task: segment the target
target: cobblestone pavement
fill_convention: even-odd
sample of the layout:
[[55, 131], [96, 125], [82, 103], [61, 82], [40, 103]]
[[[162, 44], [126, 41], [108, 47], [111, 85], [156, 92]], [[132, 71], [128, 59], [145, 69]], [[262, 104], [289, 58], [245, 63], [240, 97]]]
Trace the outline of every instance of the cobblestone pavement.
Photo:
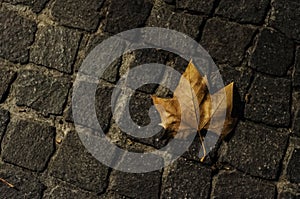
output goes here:
[[[0, 181], [0, 198], [255, 198], [300, 198], [300, 0], [108, 0], [0, 0], [0, 132], [1, 146], [0, 177], [16, 187], [11, 188]], [[189, 151], [171, 165], [161, 170], [142, 174], [126, 173], [109, 168], [99, 162], [90, 155], [81, 143], [75, 131], [70, 107], [72, 85], [79, 67], [90, 50], [106, 38], [117, 33], [134, 28], [148, 26], [155, 26], [174, 29], [187, 34], [196, 40], [210, 53], [220, 70], [225, 83], [235, 82], [244, 105], [240, 121], [231, 136], [216, 146], [202, 164], [195, 153], [199, 148], [199, 143], [195, 142]], [[175, 55], [159, 50], [149, 49], [130, 52], [117, 59], [105, 73], [97, 91], [97, 100], [101, 100], [96, 109], [100, 113], [99, 122], [108, 135], [117, 145], [132, 151], [140, 151], [159, 148], [165, 144], [165, 138], [163, 132], [150, 139], [137, 139], [122, 132], [115, 123], [108, 107], [113, 86], [128, 69], [141, 64], [152, 62], [166, 64], [182, 72], [187, 63]], [[131, 113], [134, 121], [141, 126], [150, 123], [147, 111], [151, 105], [150, 93], [157, 92], [166, 93], [164, 89], [154, 85], [148, 85], [139, 89], [133, 97], [131, 107]]]

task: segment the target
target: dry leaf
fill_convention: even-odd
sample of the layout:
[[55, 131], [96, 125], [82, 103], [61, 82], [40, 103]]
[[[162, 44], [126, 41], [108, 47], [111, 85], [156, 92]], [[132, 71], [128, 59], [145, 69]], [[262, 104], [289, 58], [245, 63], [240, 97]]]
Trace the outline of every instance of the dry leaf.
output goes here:
[[[201, 76], [196, 67], [190, 62], [186, 70], [183, 74], [174, 92], [174, 98], [161, 98], [156, 96], [152, 96], [153, 102], [160, 115], [162, 121], [160, 125], [171, 132], [173, 137], [178, 133], [179, 126], [181, 125], [181, 130], [185, 133], [193, 132], [197, 131], [198, 133], [203, 129], [208, 130], [208, 129], [216, 133], [220, 132], [222, 137], [223, 138], [230, 133], [236, 124], [237, 118], [231, 117], [233, 105], [233, 82], [212, 95], [209, 94], [207, 86], [207, 78]], [[176, 96], [182, 96], [178, 100]], [[214, 122], [210, 121], [214, 117]], [[226, 116], [224, 116], [224, 112], [226, 112]], [[201, 141], [203, 139], [200, 135]], [[225, 118], [225, 122], [223, 122]]]

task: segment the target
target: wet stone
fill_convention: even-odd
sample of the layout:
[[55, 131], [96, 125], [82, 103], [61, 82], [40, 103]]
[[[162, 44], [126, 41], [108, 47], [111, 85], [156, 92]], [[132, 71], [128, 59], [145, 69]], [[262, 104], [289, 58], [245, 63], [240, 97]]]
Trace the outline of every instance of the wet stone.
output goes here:
[[37, 199], [42, 198], [43, 190], [47, 188], [42, 184], [34, 174], [29, 172], [25, 172], [20, 169], [16, 167], [9, 166], [5, 164], [1, 164], [0, 167], [0, 178], [4, 179], [8, 182], [15, 186], [15, 188], [11, 188], [6, 185], [7, 184], [1, 183], [0, 184], [0, 194], [1, 198], [9, 199], [13, 198], [20, 199], [22, 198], [27, 199]]
[[29, 56], [29, 46], [33, 43], [34, 39], [34, 35], [37, 29], [36, 24], [32, 21], [19, 16], [16, 12], [7, 10], [7, 9], [2, 7], [0, 10], [0, 57], [1, 57], [10, 61], [24, 63], [28, 62]]
[[153, 1], [151, 0], [133, 0], [129, 1], [125, 0], [112, 0], [110, 5], [108, 9], [108, 14], [105, 19], [107, 19], [105, 29], [106, 31], [114, 34], [122, 32], [126, 30], [130, 30], [131, 29], [141, 27], [139, 26], [144, 25], [149, 15], [153, 5]]
[[104, 1], [102, 0], [87, 0], [83, 3], [79, 0], [57, 0], [53, 5], [51, 11], [51, 13], [55, 20], [59, 21], [60, 23], [61, 24], [69, 27], [78, 28], [88, 31], [95, 31], [99, 23], [100, 17], [99, 9], [100, 9]]
[[201, 165], [201, 164], [190, 161], [185, 160], [180, 158], [169, 167], [169, 171], [166, 177], [165, 182], [162, 187], [162, 194], [161, 198], [208, 198], [211, 184], [211, 170]]
[[222, 161], [227, 162], [242, 171], [254, 176], [261, 177], [267, 179], [276, 179], [280, 168], [280, 163], [284, 155], [287, 144], [288, 138], [288, 133], [282, 130], [255, 124], [248, 122], [240, 122], [237, 127], [233, 136], [228, 143], [227, 149], [225, 154], [222, 158]]
[[214, 59], [218, 63], [227, 63], [232, 66], [236, 66], [241, 62], [247, 47], [251, 41], [255, 31], [256, 30], [250, 27], [237, 24], [232, 22], [228, 22], [215, 18], [214, 18], [207, 21], [202, 37], [200, 44], [205, 48]]
[[44, 170], [50, 157], [53, 153], [55, 149], [54, 148], [55, 128], [44, 123], [39, 122], [20, 120], [10, 122], [2, 144], [2, 158], [4, 161], [35, 171], [40, 171]]
[[202, 1], [196, 0], [176, 0], [176, 8], [181, 9], [198, 12], [199, 12], [209, 15], [213, 7], [214, 1], [215, 0], [200, 0]]
[[276, 0], [272, 2], [272, 5], [274, 10], [273, 15], [275, 16], [271, 16], [271, 18], [270, 25], [275, 28], [279, 30], [289, 37], [298, 40], [300, 40], [300, 19], [299, 21], [300, 13], [299, 11], [300, 7], [300, 2], [297, 0], [292, 0], [288, 1], [282, 0]]
[[25, 71], [22, 71], [19, 75], [17, 79], [16, 94], [16, 104], [19, 106], [26, 106], [34, 109], [41, 112], [45, 115], [53, 114], [57, 115], [62, 114], [64, 104], [66, 100], [70, 86], [70, 84], [68, 80], [64, 78], [59, 78], [49, 77], [42, 74], [37, 71], [29, 70]]
[[157, 5], [156, 3], [152, 11], [150, 16], [148, 19], [147, 25], [153, 27], [160, 27], [179, 31], [195, 39], [198, 36], [199, 32], [200, 25], [201, 25], [203, 21], [203, 17], [184, 13], [175, 13], [175, 11], [173, 7], [166, 4], [161, 1], [158, 1]]
[[287, 171], [287, 176], [288, 180], [294, 183], [300, 183], [300, 161], [299, 163], [300, 157], [300, 149], [294, 149], [294, 150], [288, 164]]
[[263, 29], [259, 36], [258, 42], [255, 50], [251, 58], [251, 67], [258, 71], [266, 73], [272, 75], [282, 76], [286, 75], [288, 69], [292, 66], [294, 54], [294, 46], [293, 42], [281, 34], [275, 31], [268, 29]]
[[266, 181], [259, 180], [246, 175], [236, 171], [232, 171], [234, 172], [221, 172], [217, 177], [215, 186], [213, 190], [213, 198], [269, 198], [274, 198], [276, 194], [276, 187], [272, 184]]
[[57, 154], [53, 160], [50, 164], [49, 169], [50, 175], [70, 183], [85, 190], [92, 191], [97, 193], [102, 192], [107, 187], [107, 183], [108, 167], [103, 165], [96, 159], [92, 156], [82, 144], [76, 132], [69, 132], [58, 150]]
[[286, 127], [290, 124], [290, 118], [291, 84], [290, 80], [283, 78], [273, 78], [257, 74], [251, 87], [249, 91], [249, 95], [250, 101], [246, 104], [245, 111], [245, 117], [254, 121], [261, 122], [271, 125], [275, 126]]
[[128, 173], [122, 172], [115, 170], [113, 170], [111, 174], [111, 184], [109, 189], [117, 193], [128, 197], [135, 198], [159, 198], [160, 187], [161, 173], [162, 172], [156, 171], [145, 173]]
[[45, 66], [49, 68], [53, 68], [59, 71], [67, 73], [72, 73], [72, 66], [74, 62], [76, 54], [79, 44], [81, 36], [79, 33], [72, 30], [61, 27], [46, 26], [40, 28], [37, 33], [37, 37], [35, 42], [32, 48], [30, 57], [30, 61], [36, 64]]
[[16, 72], [9, 70], [0, 68], [0, 102], [2, 102], [4, 101], [7, 94], [8, 94], [9, 88], [16, 76]]
[[216, 11], [216, 14], [224, 17], [232, 19], [238, 22], [245, 23], [250, 23], [259, 24], [263, 22], [266, 15], [267, 15], [267, 11], [269, 3], [269, 0], [251, 0], [247, 1], [241, 0], [221, 0], [219, 5]]
[[3, 2], [5, 2], [15, 5], [20, 5], [18, 4], [24, 5], [29, 7], [33, 12], [38, 13], [45, 7], [45, 4], [50, 0], [3, 0]]
[[10, 115], [9, 111], [2, 109], [0, 109], [0, 143], [1, 141], [3, 136], [6, 130], [6, 128], [8, 124], [10, 119]]

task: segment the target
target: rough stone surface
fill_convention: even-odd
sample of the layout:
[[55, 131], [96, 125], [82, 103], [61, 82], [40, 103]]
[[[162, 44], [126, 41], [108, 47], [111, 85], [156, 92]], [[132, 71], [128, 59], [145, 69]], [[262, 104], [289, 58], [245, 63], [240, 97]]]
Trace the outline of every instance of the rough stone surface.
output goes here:
[[29, 7], [33, 12], [38, 13], [43, 9], [45, 5], [49, 0], [3, 0], [3, 2], [5, 2], [15, 5], [20, 5], [18, 4], [24, 5]]
[[1, 69], [0, 67], [0, 97], [0, 102], [2, 102], [4, 101], [7, 94], [10, 86], [14, 79], [15, 79], [16, 73], [13, 71], [5, 69]]
[[108, 167], [104, 166], [97, 160], [85, 149], [80, 140], [76, 132], [69, 132], [66, 137], [63, 141], [62, 145], [59, 149], [57, 154], [54, 159], [50, 165], [50, 175], [58, 178], [86, 190], [96, 192], [101, 192], [107, 187], [107, 183]]
[[290, 80], [283, 78], [272, 78], [257, 74], [251, 87], [249, 93], [250, 102], [246, 104], [245, 111], [245, 117], [254, 121], [261, 122], [271, 125], [276, 126], [280, 126], [285, 127], [290, 124], [290, 112], [291, 90], [291, 84]]
[[288, 69], [292, 66], [293, 60], [294, 47], [293, 42], [285, 37], [281, 34], [272, 30], [268, 29], [263, 29], [259, 36], [258, 42], [254, 52], [251, 58], [251, 67], [256, 69], [258, 71], [266, 73], [273, 75], [281, 76], [286, 75]]
[[36, 110], [41, 112], [46, 115], [53, 114], [57, 115], [62, 113], [64, 104], [67, 97], [70, 84], [67, 79], [63, 78], [59, 78], [49, 77], [42, 74], [37, 71], [29, 70], [25, 70], [27, 71], [22, 71], [19, 75], [17, 79], [16, 94], [16, 104], [19, 106], [24, 106], [30, 107]]
[[263, 22], [265, 17], [267, 14], [267, 9], [269, 4], [269, 0], [252, 0], [248, 1], [240, 0], [221, 0], [219, 5], [216, 11], [216, 14], [228, 18], [232, 19], [238, 22], [245, 23], [251, 23], [258, 24]]
[[165, 182], [162, 188], [162, 194], [161, 198], [208, 198], [211, 181], [211, 170], [194, 162], [188, 161], [184, 159], [178, 159], [175, 163], [170, 166], [169, 171], [166, 177]]
[[270, 24], [274, 27], [293, 39], [300, 40], [300, 19], [299, 21], [300, 15], [300, 11], [299, 13], [300, 6], [300, 2], [296, 0], [284, 1], [286, 0], [276, 0], [272, 2], [272, 5], [274, 9], [273, 16], [272, 15]]
[[43, 195], [43, 198], [46, 199], [60, 199], [73, 198], [96, 199], [100, 199], [100, 197], [93, 193], [88, 192], [72, 188], [68, 187], [65, 185], [55, 185], [57, 186], [47, 189], [46, 191]]
[[11, 188], [9, 187], [5, 184], [1, 182], [0, 185], [0, 194], [1, 198], [8, 199], [14, 198], [19, 199], [38, 199], [42, 197], [43, 190], [46, 188], [38, 179], [35, 175], [29, 172], [25, 172], [18, 168], [6, 165], [1, 163], [0, 166], [0, 178], [4, 179], [15, 186], [15, 188]]
[[275, 198], [276, 192], [276, 187], [271, 183], [253, 178], [245, 175], [241, 173], [234, 171], [232, 172], [221, 172], [216, 178], [216, 183], [213, 190], [213, 197], [211, 198], [262, 198], [260, 199], [267, 198]]
[[211, 11], [213, 7], [214, 1], [215, 0], [204, 0], [200, 1], [196, 0], [176, 0], [176, 8], [181, 9], [198, 12], [206, 14], [210, 14]]
[[298, 87], [300, 87], [300, 47], [298, 47], [296, 53], [295, 67], [293, 77], [293, 86]]
[[300, 157], [300, 149], [294, 149], [292, 155], [288, 164], [287, 171], [287, 176], [289, 180], [290, 181], [294, 183], [300, 183], [300, 161], [299, 163]]
[[99, 23], [100, 15], [99, 10], [102, 5], [104, 1], [102, 0], [88, 0], [83, 3], [79, 0], [57, 0], [53, 5], [51, 12], [52, 16], [63, 25], [71, 27], [83, 29], [89, 31], [95, 31]]
[[231, 65], [237, 65], [241, 62], [247, 47], [250, 43], [256, 29], [247, 26], [243, 26], [235, 23], [223, 21], [217, 18], [213, 18], [208, 20], [205, 26], [203, 34], [201, 40], [200, 44], [205, 48], [214, 59], [218, 63], [227, 63]]
[[5, 132], [10, 119], [10, 115], [9, 111], [2, 109], [0, 109], [0, 144], [1, 146], [1, 141], [3, 136]]
[[62, 72], [71, 73], [72, 71], [72, 66], [74, 62], [76, 54], [80, 39], [80, 34], [72, 30], [61, 27], [46, 26], [39, 29], [37, 33], [37, 37], [32, 49], [30, 57], [30, 61], [37, 64], [56, 69]]
[[[174, 12], [174, 8], [168, 5], [161, 1], [157, 1], [157, 2], [152, 10], [150, 17], [148, 19], [147, 25], [149, 26], [166, 28], [176, 30], [180, 32], [184, 33], [195, 39], [198, 36], [200, 27], [204, 19], [200, 16], [193, 15], [182, 13], [176, 13]], [[199, 27], [197, 28], [191, 28], [193, 27]]]
[[10, 61], [24, 63], [28, 62], [29, 56], [29, 48], [34, 40], [34, 35], [36, 31], [36, 24], [32, 21], [19, 16], [16, 12], [7, 10], [7, 9], [2, 7], [0, 10], [0, 57], [7, 59]]
[[54, 151], [54, 146], [55, 128], [48, 125], [44, 123], [39, 122], [20, 120], [12, 121], [8, 126], [7, 132], [4, 138], [2, 148], [3, 150], [2, 157], [4, 161], [35, 171], [40, 171], [44, 170], [48, 161], [50, 157]]
[[276, 179], [280, 168], [280, 163], [284, 155], [285, 150], [287, 146], [288, 133], [283, 130], [274, 128], [266, 127], [248, 122], [240, 122], [237, 127], [233, 136], [229, 142], [226, 152], [222, 158], [224, 161], [229, 163], [240, 170], [255, 176], [261, 177], [267, 179]]
[[161, 174], [159, 171], [155, 171], [147, 173], [139, 173], [135, 174], [131, 173], [126, 173], [114, 170], [111, 175], [111, 184], [109, 189], [119, 194], [133, 198], [159, 198], [160, 186]]
[[130, 1], [124, 0], [112, 0], [110, 5], [108, 9], [108, 13], [106, 17], [107, 19], [105, 29], [108, 32], [115, 34], [127, 30], [140, 27], [142, 25], [144, 25], [149, 15], [152, 8], [153, 4], [152, 0], [134, 0]]

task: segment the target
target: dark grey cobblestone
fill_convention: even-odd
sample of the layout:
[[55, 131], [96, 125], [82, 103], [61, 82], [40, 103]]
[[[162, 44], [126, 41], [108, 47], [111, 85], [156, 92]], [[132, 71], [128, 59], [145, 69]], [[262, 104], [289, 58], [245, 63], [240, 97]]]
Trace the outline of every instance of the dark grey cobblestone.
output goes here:
[[251, 27], [247, 26], [240, 25], [235, 23], [224, 21], [217, 18], [213, 18], [208, 20], [205, 26], [201, 40], [200, 44], [205, 48], [214, 59], [218, 63], [226, 63], [230, 64], [234, 66], [239, 64], [241, 62], [247, 47], [250, 43], [255, 31], [255, 29]]
[[276, 194], [276, 189], [275, 185], [269, 182], [260, 180], [247, 176], [242, 173], [236, 171], [232, 171], [226, 172], [223, 171], [218, 174], [216, 178], [215, 186], [212, 192], [213, 198], [262, 198], [260, 199], [274, 198]]
[[242, 0], [221, 0], [219, 5], [216, 11], [216, 14], [219, 15], [229, 18], [238, 22], [244, 23], [248, 23], [259, 24], [263, 22], [265, 17], [267, 14], [267, 9], [269, 4], [269, 0], [250, 0], [246, 1]]
[[25, 71], [21, 71], [17, 79], [16, 94], [16, 104], [19, 106], [27, 106], [41, 112], [46, 115], [53, 114], [57, 115], [62, 113], [64, 104], [66, 100], [70, 86], [70, 84], [66, 78], [59, 78], [49, 77], [37, 71], [29, 70]]
[[213, 7], [214, 1], [215, 0], [204, 0], [200, 1], [196, 0], [176, 0], [176, 8], [181, 9], [203, 13], [209, 15]]
[[288, 136], [287, 130], [283, 130], [274, 128], [266, 127], [252, 123], [248, 122], [240, 122], [235, 131], [235, 133], [231, 139], [228, 143], [228, 146], [222, 160], [229, 163], [235, 167], [242, 171], [250, 174], [256, 176], [267, 179], [275, 179], [278, 177], [278, 173], [280, 169], [280, 164], [287, 146]]
[[294, 183], [300, 183], [300, 161], [299, 163], [300, 157], [300, 149], [296, 148], [293, 152], [288, 164], [287, 170], [287, 174], [288, 180]]
[[293, 86], [298, 87], [300, 87], [300, 47], [298, 47], [296, 51], [295, 66], [293, 77]]
[[2, 158], [4, 161], [35, 171], [40, 171], [44, 170], [50, 157], [55, 150], [54, 146], [55, 128], [44, 123], [33, 121], [21, 120], [11, 121], [6, 132], [2, 145]]
[[81, 37], [79, 33], [75, 31], [61, 27], [45, 26], [39, 28], [38, 33], [37, 31], [38, 37], [34, 40], [36, 40], [32, 48], [30, 57], [30, 61], [37, 64], [56, 69], [62, 72], [68, 73], [72, 73], [72, 66], [74, 62], [78, 46], [79, 46], [80, 37]]
[[273, 28], [274, 27], [293, 39], [300, 40], [300, 19], [299, 21], [300, 15], [300, 11], [299, 13], [300, 6], [300, 2], [296, 0], [291, 0], [287, 1], [283, 0], [273, 0], [272, 4], [274, 11], [273, 15], [271, 18], [270, 24]]
[[104, 1], [102, 0], [87, 0], [83, 3], [79, 0], [56, 0], [53, 5], [51, 9], [51, 13], [55, 20], [59, 21], [61, 23], [60, 24], [71, 27], [83, 29], [87, 31], [95, 31], [99, 23], [100, 17], [100, 15], [99, 10], [102, 5]]
[[0, 109], [0, 144], [1, 146], [1, 141], [3, 136], [5, 132], [10, 119], [10, 112], [6, 110], [2, 109]]
[[171, 165], [168, 169], [169, 171], [167, 175], [164, 183], [162, 187], [162, 194], [161, 198], [207, 198], [209, 194], [211, 174], [211, 170], [194, 162], [188, 161], [184, 159], [179, 159]]
[[36, 24], [32, 21], [19, 16], [16, 12], [8, 10], [7, 8], [1, 7], [0, 10], [0, 57], [7, 59], [13, 62], [17, 62], [24, 63], [28, 62], [29, 56], [29, 48], [34, 40], [34, 35], [37, 29]]
[[293, 60], [294, 45], [292, 41], [287, 38], [283, 35], [277, 32], [270, 29], [263, 29], [259, 36], [258, 42], [251, 59], [251, 66], [258, 71], [269, 74], [274, 75], [282, 76], [286, 75], [288, 69], [292, 66]]
[[0, 91], [0, 102], [2, 102], [4, 101], [7, 94], [9, 90], [11, 84], [15, 78], [16, 76], [16, 72], [6, 69], [1, 69], [0, 67], [1, 72], [0, 73], [0, 86], [1, 84]]
[[262, 75], [256, 74], [254, 81], [251, 87], [248, 95], [250, 99], [245, 108], [245, 117], [254, 121], [263, 122], [270, 125], [277, 126], [287, 127], [290, 123], [290, 115], [291, 87], [291, 80], [284, 78], [276, 78], [276, 79]]
[[5, 2], [15, 5], [20, 5], [18, 4], [24, 5], [29, 7], [33, 12], [38, 13], [45, 7], [45, 4], [50, 0], [3, 0], [1, 1]]
[[82, 144], [76, 132], [69, 132], [64, 140], [55, 157], [50, 164], [49, 168], [50, 175], [58, 178], [62, 180], [66, 181], [79, 187], [86, 190], [91, 191], [98, 193], [103, 192], [106, 187], [107, 187], [108, 167], [103, 165], [90, 154]]

